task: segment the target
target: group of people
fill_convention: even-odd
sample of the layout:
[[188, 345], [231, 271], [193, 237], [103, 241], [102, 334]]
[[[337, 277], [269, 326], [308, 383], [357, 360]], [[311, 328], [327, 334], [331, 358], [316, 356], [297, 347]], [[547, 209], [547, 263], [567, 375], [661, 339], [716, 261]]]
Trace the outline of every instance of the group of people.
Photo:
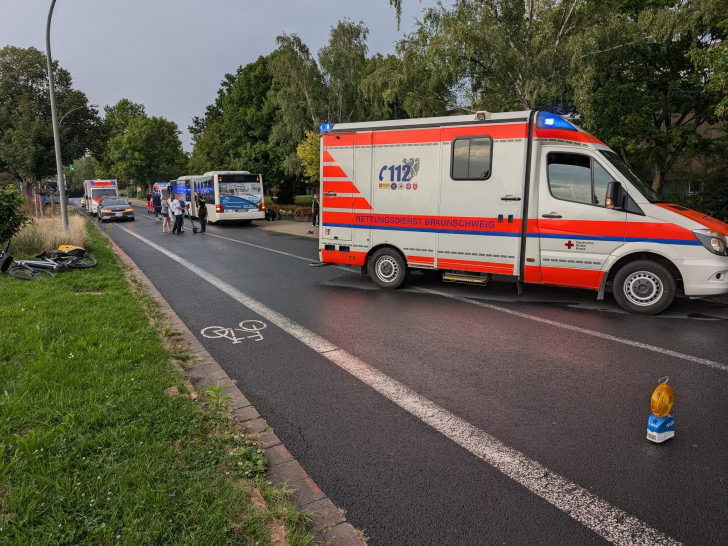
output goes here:
[[[161, 194], [156, 192], [148, 196], [148, 212], [153, 212], [157, 222], [162, 221], [162, 233], [165, 234], [169, 233], [176, 234], [184, 232], [184, 214], [188, 207], [181, 194], [175, 194], [173, 200], [166, 194]], [[206, 232], [207, 214], [206, 199], [202, 196], [196, 193], [197, 214], [200, 224], [199, 232]]]

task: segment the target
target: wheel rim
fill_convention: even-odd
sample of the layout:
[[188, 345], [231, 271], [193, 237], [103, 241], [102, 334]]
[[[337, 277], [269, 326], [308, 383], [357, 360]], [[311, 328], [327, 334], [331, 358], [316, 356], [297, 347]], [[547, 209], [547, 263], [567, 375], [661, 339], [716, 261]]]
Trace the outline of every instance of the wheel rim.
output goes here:
[[396, 259], [391, 256], [382, 256], [377, 261], [375, 265], [376, 276], [383, 282], [388, 283], [392, 283], [398, 276], [400, 269]]
[[661, 298], [664, 293], [663, 283], [659, 277], [648, 271], [637, 271], [628, 276], [624, 283], [623, 289], [626, 297], [634, 304], [640, 306], [649, 306], [654, 304]]

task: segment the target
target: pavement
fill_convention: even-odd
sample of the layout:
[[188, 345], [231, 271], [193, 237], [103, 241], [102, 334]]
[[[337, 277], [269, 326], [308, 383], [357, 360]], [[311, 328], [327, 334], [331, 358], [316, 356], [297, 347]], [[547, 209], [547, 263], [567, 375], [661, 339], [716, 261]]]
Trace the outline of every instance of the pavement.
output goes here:
[[[167, 317], [167, 321], [179, 331], [187, 344], [190, 360], [185, 363], [178, 363], [178, 367], [194, 387], [201, 390], [208, 386], [222, 385], [227, 387], [225, 394], [231, 396], [230, 405], [232, 416], [244, 429], [245, 434], [258, 443], [259, 447], [267, 457], [269, 464], [267, 478], [270, 483], [283, 487], [289, 492], [291, 500], [297, 507], [311, 513], [313, 522], [312, 530], [316, 544], [336, 546], [361, 546], [365, 544], [359, 532], [346, 520], [345, 511], [336, 506], [310, 477], [277, 436], [274, 431], [240, 390], [237, 385], [207, 351], [174, 311], [154, 285], [124, 251], [109, 239], [118, 256], [127, 265], [149, 294], [157, 301], [159, 311]], [[303, 237], [318, 238], [318, 227], [312, 226], [310, 222], [301, 222], [290, 220], [256, 221], [256, 227]], [[136, 211], [137, 217], [146, 213], [146, 201], [138, 199], [128, 199], [132, 204], [144, 210]]]

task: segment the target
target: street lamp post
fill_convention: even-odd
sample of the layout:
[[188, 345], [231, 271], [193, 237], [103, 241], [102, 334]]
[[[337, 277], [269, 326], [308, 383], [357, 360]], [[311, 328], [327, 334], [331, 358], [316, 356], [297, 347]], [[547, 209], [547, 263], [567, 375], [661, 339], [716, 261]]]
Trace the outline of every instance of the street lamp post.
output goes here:
[[64, 233], [68, 232], [68, 216], [66, 208], [65, 186], [63, 182], [63, 172], [59, 130], [59, 125], [57, 116], [51, 51], [50, 40], [50, 32], [52, 16], [56, 0], [52, 0], [50, 7], [47, 21], [46, 38], [47, 60], [49, 87], [55, 150], [57, 174], [57, 179], [61, 208], [62, 228]]
[[[73, 109], [65, 113], [60, 119], [58, 123], [59, 127], [62, 125], [64, 119], [71, 113], [80, 109], [88, 107], [84, 105], [85, 106], [80, 106]], [[87, 106], [90, 108], [96, 108], [100, 105], [94, 104], [92, 104]]]

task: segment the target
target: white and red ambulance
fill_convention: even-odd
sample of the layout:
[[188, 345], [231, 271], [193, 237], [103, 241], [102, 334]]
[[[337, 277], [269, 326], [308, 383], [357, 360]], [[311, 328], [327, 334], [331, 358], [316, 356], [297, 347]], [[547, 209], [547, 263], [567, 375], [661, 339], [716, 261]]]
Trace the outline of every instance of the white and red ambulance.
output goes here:
[[443, 271], [443, 280], [485, 284], [494, 275], [507, 275], [521, 282], [594, 289], [601, 300], [609, 284], [619, 305], [634, 313], [656, 314], [670, 306], [677, 292], [692, 297], [728, 294], [728, 224], [681, 206], [662, 202], [649, 186], [638, 179], [610, 148], [566, 119], [546, 112], [527, 111], [504, 113], [478, 112], [474, 115], [322, 125], [321, 158], [321, 223], [319, 241], [320, 260], [325, 263], [357, 265], [381, 288], [399, 288], [411, 268]]
[[98, 215], [98, 205], [101, 199], [101, 198], [109, 196], [118, 196], [118, 186], [116, 180], [84, 180], [84, 191], [85, 207], [91, 215]]

